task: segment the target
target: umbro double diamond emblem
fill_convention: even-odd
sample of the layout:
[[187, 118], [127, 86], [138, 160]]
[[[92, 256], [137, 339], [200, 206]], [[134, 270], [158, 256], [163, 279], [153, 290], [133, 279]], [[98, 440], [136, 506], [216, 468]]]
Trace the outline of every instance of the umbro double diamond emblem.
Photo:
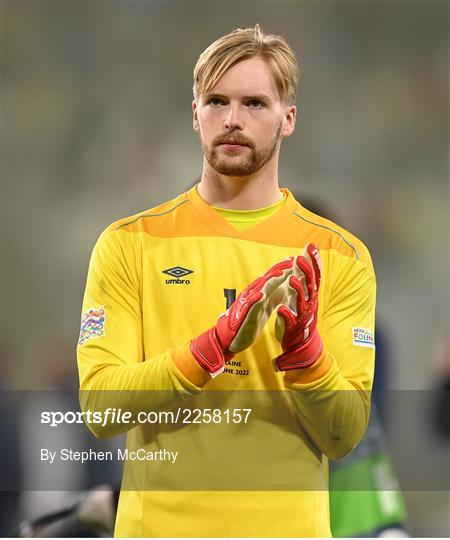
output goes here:
[[189, 279], [180, 279], [183, 277], [193, 273], [193, 271], [180, 266], [176, 266], [162, 271], [163, 273], [169, 275], [174, 279], [166, 279], [166, 284], [189, 284], [191, 283]]

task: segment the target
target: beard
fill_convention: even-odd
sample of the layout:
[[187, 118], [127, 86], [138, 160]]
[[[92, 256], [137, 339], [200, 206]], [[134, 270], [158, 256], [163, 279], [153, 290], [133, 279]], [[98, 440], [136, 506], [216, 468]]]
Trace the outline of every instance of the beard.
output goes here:
[[[200, 142], [205, 157], [211, 167], [218, 173], [228, 176], [243, 177], [251, 175], [261, 169], [273, 156], [277, 148], [278, 143], [281, 138], [281, 133], [283, 126], [281, 120], [274, 136], [267, 144], [260, 148], [256, 148], [254, 143], [251, 140], [237, 132], [226, 135], [220, 135], [213, 140], [210, 146], [207, 145], [200, 134]], [[217, 147], [225, 142], [231, 142], [244, 145], [249, 150], [243, 150], [244, 155], [229, 156], [220, 154]]]

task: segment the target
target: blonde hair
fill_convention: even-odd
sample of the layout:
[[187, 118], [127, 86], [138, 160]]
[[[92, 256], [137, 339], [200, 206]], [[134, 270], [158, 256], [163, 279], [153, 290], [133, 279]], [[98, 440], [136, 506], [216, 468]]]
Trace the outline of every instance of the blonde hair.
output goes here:
[[277, 35], [265, 34], [257, 23], [254, 28], [237, 29], [213, 42], [200, 56], [194, 69], [194, 85], [193, 89], [195, 99], [211, 90], [227, 70], [242, 60], [259, 55], [269, 63], [281, 99], [290, 104], [295, 102], [296, 91], [299, 78], [299, 70], [295, 54], [283, 37]]

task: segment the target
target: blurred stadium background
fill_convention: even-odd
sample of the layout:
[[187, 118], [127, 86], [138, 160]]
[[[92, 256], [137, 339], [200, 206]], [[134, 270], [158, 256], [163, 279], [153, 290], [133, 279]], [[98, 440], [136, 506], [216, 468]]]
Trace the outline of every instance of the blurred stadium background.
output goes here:
[[[232, 29], [260, 23], [267, 32], [283, 34], [298, 53], [302, 76], [298, 96], [299, 115], [296, 133], [283, 144], [280, 184], [329, 208], [338, 222], [361, 238], [372, 252], [378, 279], [378, 319], [390, 349], [386, 390], [416, 394], [409, 408], [386, 409], [384, 417], [400, 479], [408, 487], [413, 476], [436, 475], [437, 479], [449, 474], [448, 443], [434, 434], [427, 412], [433, 391], [442, 375], [434, 353], [437, 340], [447, 332], [449, 316], [449, 189], [448, 177], [449, 95], [449, 4], [445, 2], [327, 2], [181, 2], [159, 1], [61, 2], [41, 1], [2, 1], [2, 276], [1, 380], [3, 388], [25, 389], [62, 386], [77, 389], [75, 346], [78, 334], [81, 304], [90, 253], [98, 235], [111, 222], [163, 202], [189, 187], [201, 173], [201, 152], [191, 123], [192, 69], [200, 52], [213, 40]], [[416, 536], [449, 536], [449, 492], [434, 485], [428, 476], [421, 489], [405, 491], [411, 532]], [[21, 519], [41, 510], [39, 505], [32, 510], [19, 497], [14, 507]], [[417, 464], [428, 461], [434, 462], [424, 473]]]

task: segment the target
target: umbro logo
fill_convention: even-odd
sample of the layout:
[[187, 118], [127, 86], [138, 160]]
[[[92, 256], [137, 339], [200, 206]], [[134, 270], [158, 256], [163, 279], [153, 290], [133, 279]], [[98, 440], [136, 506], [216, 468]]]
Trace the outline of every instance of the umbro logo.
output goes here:
[[173, 277], [177, 277], [177, 278], [193, 273], [193, 271], [179, 266], [175, 266], [177, 267], [170, 268], [163, 271], [163, 273], [167, 274]]
[[164, 273], [176, 279], [166, 279], [166, 284], [190, 284], [190, 279], [180, 279], [180, 278], [188, 275], [193, 273], [193, 271], [180, 266], [176, 266], [162, 271]]

